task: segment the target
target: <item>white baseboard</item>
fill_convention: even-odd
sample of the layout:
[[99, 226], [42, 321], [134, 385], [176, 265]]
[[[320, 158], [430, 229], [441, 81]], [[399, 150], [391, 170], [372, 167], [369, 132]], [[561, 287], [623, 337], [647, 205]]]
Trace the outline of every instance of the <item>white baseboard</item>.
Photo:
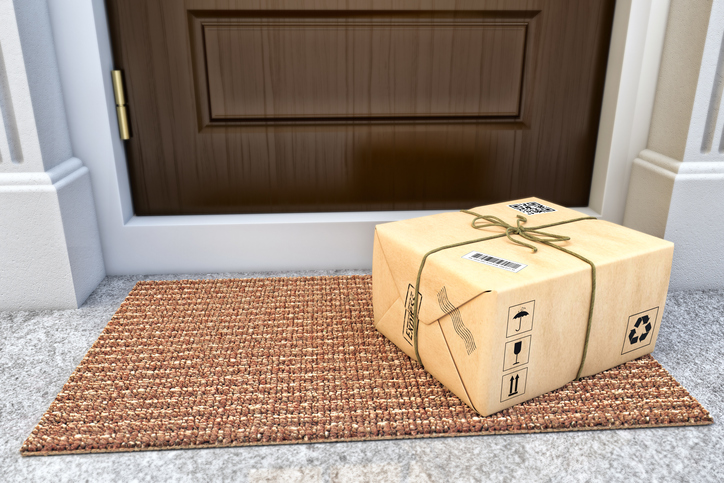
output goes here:
[[670, 286], [672, 290], [724, 288], [724, 245], [718, 242], [724, 238], [724, 225], [718, 212], [724, 204], [724, 161], [690, 161], [682, 162], [650, 150], [643, 150], [634, 163], [624, 221], [624, 225], [674, 242], [675, 248]]
[[88, 170], [78, 159], [72, 158], [46, 172], [24, 173], [0, 173], [0, 273], [0, 310], [72, 309], [79, 307], [105, 276]]

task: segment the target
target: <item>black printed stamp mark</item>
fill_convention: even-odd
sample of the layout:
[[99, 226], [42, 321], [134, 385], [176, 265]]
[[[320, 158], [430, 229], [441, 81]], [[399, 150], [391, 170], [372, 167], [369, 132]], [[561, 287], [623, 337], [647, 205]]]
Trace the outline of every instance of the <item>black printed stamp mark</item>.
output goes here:
[[535, 299], [524, 303], [512, 306], [509, 309], [507, 325], [506, 338], [517, 336], [532, 330], [535, 310]]
[[624, 337], [624, 340], [621, 355], [625, 354], [650, 345], [653, 339], [653, 334], [655, 327], [658, 314], [658, 307], [650, 309], [630, 316], [628, 322]]
[[449, 300], [445, 286], [444, 285], [437, 295], [440, 308], [446, 314], [450, 315], [456, 333], [463, 341], [465, 345], [467, 354], [469, 355], [477, 348], [472, 333], [464, 323], [459, 309], [453, 306]]
[[507, 205], [511, 208], [525, 214], [529, 216], [545, 213], [554, 212], [557, 211], [551, 207], [535, 202], [527, 202], [523, 203]]
[[516, 340], [505, 343], [504, 355], [503, 370], [504, 372], [509, 370], [518, 368], [528, 363], [530, 355], [531, 342], [532, 336], [529, 336]]
[[[402, 327], [403, 338], [411, 345], [413, 345], [414, 327], [414, 305], [415, 301], [414, 294], [414, 286], [409, 283], [405, 301], [405, 312]], [[418, 292], [418, 299], [417, 303], [418, 307], [418, 314], [422, 301], [422, 294]]]
[[520, 370], [503, 375], [501, 385], [501, 402], [513, 398], [523, 395], [526, 391], [528, 368], [522, 368]]

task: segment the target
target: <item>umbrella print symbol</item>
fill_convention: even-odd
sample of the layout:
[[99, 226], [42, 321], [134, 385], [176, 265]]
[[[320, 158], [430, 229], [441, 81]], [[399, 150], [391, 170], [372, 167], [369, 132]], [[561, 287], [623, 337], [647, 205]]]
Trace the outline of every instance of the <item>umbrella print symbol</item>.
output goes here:
[[512, 318], [517, 319], [518, 319], [519, 325], [517, 329], [516, 328], [516, 332], [520, 330], [521, 328], [521, 324], [522, 318], [529, 315], [529, 313], [525, 310], [525, 306]]

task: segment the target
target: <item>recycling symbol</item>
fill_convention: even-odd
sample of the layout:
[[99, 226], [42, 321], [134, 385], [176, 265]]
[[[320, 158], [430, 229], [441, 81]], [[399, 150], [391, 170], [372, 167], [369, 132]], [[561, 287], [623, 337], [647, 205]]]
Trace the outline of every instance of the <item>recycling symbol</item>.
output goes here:
[[[638, 318], [635, 324], [633, 329], [629, 332], [628, 338], [631, 345], [633, 345], [637, 343], [645, 340], [649, 334], [652, 328], [652, 324], [648, 315], [643, 316]], [[644, 330], [643, 334], [637, 335], [641, 326], [640, 330]]]

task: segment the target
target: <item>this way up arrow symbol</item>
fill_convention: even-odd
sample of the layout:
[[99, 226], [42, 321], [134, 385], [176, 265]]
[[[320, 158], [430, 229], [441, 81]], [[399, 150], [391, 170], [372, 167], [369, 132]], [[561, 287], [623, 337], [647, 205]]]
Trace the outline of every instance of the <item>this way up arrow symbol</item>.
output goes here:
[[519, 375], [514, 376], [516, 377], [511, 376], [510, 381], [510, 387], [509, 396], [516, 394], [517, 394], [518, 385], [519, 379]]

